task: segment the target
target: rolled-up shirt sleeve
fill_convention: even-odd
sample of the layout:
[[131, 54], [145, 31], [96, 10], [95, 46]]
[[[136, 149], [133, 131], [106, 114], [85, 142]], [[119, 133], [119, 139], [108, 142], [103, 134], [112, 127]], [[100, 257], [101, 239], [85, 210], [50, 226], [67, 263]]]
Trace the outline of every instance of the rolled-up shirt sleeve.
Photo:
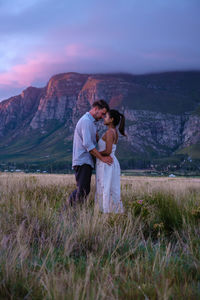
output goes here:
[[91, 122], [87, 120], [85, 120], [82, 125], [81, 131], [82, 133], [83, 143], [83, 147], [89, 152], [95, 148], [95, 146], [92, 140], [92, 133]]

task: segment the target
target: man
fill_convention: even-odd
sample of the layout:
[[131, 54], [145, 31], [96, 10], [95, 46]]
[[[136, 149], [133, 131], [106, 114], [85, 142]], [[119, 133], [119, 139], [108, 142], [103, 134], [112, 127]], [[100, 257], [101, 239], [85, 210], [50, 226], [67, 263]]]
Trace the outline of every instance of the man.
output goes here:
[[96, 122], [105, 117], [107, 111], [109, 111], [109, 106], [104, 100], [100, 100], [93, 103], [91, 110], [82, 116], [78, 122], [75, 129], [73, 144], [73, 155], [72, 166], [75, 171], [75, 175], [77, 187], [71, 194], [68, 200], [70, 205], [73, 205], [77, 203], [83, 203], [90, 191], [90, 187], [92, 172], [93, 167], [94, 169], [94, 163], [93, 156], [110, 165], [113, 161], [110, 156], [102, 156], [96, 148], [96, 137], [97, 135]]

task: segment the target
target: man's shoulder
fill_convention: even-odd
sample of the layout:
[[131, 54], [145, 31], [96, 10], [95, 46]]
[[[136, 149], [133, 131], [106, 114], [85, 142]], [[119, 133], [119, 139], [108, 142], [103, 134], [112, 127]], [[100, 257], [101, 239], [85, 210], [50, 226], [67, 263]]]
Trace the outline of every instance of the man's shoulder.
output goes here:
[[77, 124], [78, 125], [79, 124], [83, 125], [84, 124], [92, 124], [92, 122], [90, 118], [89, 118], [87, 113], [83, 115], [79, 120]]

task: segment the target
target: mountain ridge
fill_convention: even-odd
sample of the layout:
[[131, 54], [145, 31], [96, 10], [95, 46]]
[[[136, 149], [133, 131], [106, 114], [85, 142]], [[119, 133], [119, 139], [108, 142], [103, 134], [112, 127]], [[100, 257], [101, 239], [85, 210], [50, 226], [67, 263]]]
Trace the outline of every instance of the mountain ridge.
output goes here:
[[[41, 161], [41, 157], [48, 156], [48, 160], [62, 160], [62, 156], [68, 162], [71, 158], [73, 131], [77, 121], [90, 107], [95, 100], [104, 99], [109, 103], [110, 107], [118, 109], [125, 114], [126, 119], [127, 141], [120, 137], [119, 153], [122, 153], [123, 144], [127, 143], [129, 160], [139, 157], [162, 157], [169, 156], [180, 150], [196, 144], [200, 142], [199, 126], [200, 122], [199, 110], [200, 104], [200, 72], [196, 71], [189, 72], [169, 72], [153, 74], [135, 75], [125, 73], [95, 74], [82, 74], [74, 72], [63, 73], [52, 76], [45, 87], [41, 88], [29, 87], [20, 94], [0, 102], [0, 161], [16, 161], [24, 159], [28, 161]], [[118, 158], [125, 159], [127, 155], [123, 154]], [[101, 123], [99, 129], [104, 130]], [[44, 156], [39, 152], [45, 152]]]

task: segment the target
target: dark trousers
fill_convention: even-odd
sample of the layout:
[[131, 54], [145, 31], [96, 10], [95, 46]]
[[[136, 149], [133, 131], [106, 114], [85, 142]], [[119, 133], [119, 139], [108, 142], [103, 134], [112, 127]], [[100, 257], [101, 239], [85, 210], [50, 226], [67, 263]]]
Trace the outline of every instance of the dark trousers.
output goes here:
[[68, 202], [71, 206], [73, 206], [79, 203], [80, 204], [84, 203], [86, 199], [86, 198], [90, 191], [90, 187], [92, 172], [92, 168], [91, 166], [87, 164], [84, 164], [80, 166], [74, 166], [77, 188], [71, 193], [69, 197]]

